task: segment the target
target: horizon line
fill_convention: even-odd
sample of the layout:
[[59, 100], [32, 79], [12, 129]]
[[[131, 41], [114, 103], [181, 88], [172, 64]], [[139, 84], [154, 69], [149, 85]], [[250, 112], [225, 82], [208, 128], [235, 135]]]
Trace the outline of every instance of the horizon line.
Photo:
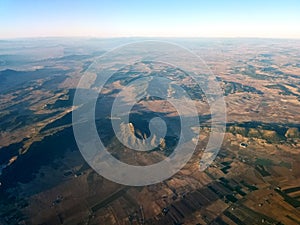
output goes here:
[[75, 36], [34, 36], [14, 37], [0, 38], [1, 41], [11, 40], [32, 39], [65, 39], [69, 38], [76, 39], [129, 39], [134, 38], [161, 39], [266, 39], [293, 40], [300, 40], [300, 37], [270, 37], [250, 36], [79, 36], [73, 35]]

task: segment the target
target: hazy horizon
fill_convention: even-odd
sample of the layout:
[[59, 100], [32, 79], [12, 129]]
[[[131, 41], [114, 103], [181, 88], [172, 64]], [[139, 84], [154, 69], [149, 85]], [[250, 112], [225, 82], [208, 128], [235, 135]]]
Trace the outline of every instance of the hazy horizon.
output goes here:
[[64, 39], [85, 40], [89, 40], [93, 39], [102, 40], [116, 40], [121, 39], [119, 40], [130, 39], [135, 39], [143, 41], [143, 40], [148, 41], [163, 40], [167, 41], [176, 40], [227, 40], [296, 40], [294, 41], [300, 40], [300, 37], [237, 37], [221, 37], [223, 36], [217, 37], [213, 37], [197, 36], [193, 37], [177, 36], [109, 36], [105, 37], [97, 36], [26, 36], [22, 37], [13, 37], [1, 38], [0, 36], [0, 41], [7, 41], [30, 40], [59, 40]]

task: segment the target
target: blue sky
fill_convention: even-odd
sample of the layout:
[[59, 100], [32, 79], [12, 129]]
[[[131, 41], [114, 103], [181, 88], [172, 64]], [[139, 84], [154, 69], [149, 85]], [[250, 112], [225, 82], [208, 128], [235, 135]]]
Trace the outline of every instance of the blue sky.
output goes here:
[[167, 0], [126, 0], [122, 1], [104, 0], [97, 1], [79, 0], [0, 0], [0, 38], [31, 37], [70, 36], [105, 37], [123, 37], [136, 36], [159, 37], [258, 37], [285, 38], [300, 38], [300, 0], [273, 1], [265, 0], [238, 1], [228, 0], [185, 1]]

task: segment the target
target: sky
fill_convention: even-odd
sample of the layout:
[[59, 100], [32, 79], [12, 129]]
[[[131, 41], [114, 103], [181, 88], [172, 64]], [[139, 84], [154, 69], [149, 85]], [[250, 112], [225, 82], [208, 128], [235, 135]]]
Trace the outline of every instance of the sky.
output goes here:
[[300, 38], [300, 0], [295, 0], [237, 0], [192, 0], [122, 0], [100, 0], [96, 1], [86, 0], [0, 0], [0, 39], [31, 37], [127, 37], [245, 37], [280, 38]]

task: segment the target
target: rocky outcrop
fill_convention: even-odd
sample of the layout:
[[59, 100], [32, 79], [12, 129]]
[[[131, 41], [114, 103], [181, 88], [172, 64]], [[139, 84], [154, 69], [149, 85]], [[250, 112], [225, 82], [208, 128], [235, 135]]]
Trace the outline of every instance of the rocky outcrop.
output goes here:
[[285, 134], [285, 137], [288, 138], [300, 138], [300, 133], [298, 129], [299, 128], [289, 128]]

